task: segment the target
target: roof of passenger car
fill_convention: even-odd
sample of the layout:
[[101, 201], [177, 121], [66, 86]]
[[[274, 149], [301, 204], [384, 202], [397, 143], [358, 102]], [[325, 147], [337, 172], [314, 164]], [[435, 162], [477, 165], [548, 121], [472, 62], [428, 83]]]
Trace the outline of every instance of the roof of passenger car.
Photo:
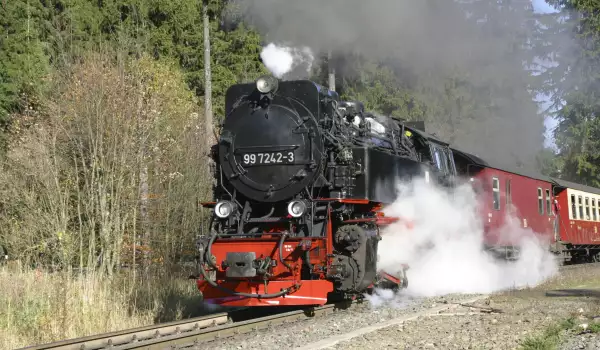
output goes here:
[[593, 194], [600, 194], [600, 189], [590, 186], [584, 185], [569, 181], [553, 177], [550, 177], [537, 172], [526, 169], [512, 167], [495, 163], [489, 162], [477, 156], [464, 151], [453, 148], [451, 149], [454, 153], [466, 158], [472, 163], [478, 166], [495, 169], [543, 181], [550, 182], [559, 187], [572, 189]]
[[593, 187], [576, 183], [568, 181], [562, 179], [552, 178], [553, 182], [560, 187], [573, 189], [576, 190], [580, 191], [595, 194], [599, 194], [600, 196], [600, 189]]
[[459, 155], [467, 159], [472, 163], [478, 166], [495, 169], [538, 180], [549, 182], [553, 182], [551, 178], [538, 172], [534, 171], [524, 168], [513, 167], [502, 164], [487, 161], [483, 159], [478, 156], [472, 154], [455, 148], [451, 148], [454, 153]]

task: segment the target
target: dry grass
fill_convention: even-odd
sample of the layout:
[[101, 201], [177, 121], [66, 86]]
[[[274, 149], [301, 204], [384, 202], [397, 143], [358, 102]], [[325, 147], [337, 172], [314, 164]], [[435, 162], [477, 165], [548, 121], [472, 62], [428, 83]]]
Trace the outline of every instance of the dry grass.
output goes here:
[[201, 298], [195, 289], [193, 281], [168, 276], [154, 276], [150, 279], [134, 278], [130, 272], [121, 273], [110, 280], [95, 274], [82, 275], [71, 272], [48, 273], [40, 271], [0, 267], [0, 349], [11, 349], [36, 344], [147, 325], [159, 322], [164, 322], [202, 314]]

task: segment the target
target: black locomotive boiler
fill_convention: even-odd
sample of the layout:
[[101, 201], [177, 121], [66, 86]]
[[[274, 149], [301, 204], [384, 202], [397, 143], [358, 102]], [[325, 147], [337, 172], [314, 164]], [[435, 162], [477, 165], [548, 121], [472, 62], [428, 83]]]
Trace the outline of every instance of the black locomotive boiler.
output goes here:
[[329, 300], [355, 297], [376, 286], [401, 288], [407, 285], [405, 266], [389, 273], [377, 270], [377, 247], [381, 239], [380, 228], [398, 219], [383, 216], [381, 209], [395, 199], [396, 185], [403, 178], [421, 176], [430, 181], [448, 182], [456, 173], [453, 157], [448, 145], [405, 123], [366, 112], [359, 101], [341, 101], [338, 94], [309, 80], [281, 81], [266, 75], [252, 84], [231, 85], [226, 95], [226, 113], [217, 145], [213, 149], [213, 156], [217, 166], [215, 196], [216, 201], [204, 205], [213, 208], [210, 234], [199, 241], [199, 269], [198, 286], [206, 301], [231, 306], [307, 305], [324, 304]]

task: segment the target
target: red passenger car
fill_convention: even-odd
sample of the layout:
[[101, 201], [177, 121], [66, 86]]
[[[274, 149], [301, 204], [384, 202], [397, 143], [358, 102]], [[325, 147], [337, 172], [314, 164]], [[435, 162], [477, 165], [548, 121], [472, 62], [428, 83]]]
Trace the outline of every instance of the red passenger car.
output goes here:
[[[579, 262], [590, 261], [600, 261], [600, 189], [521, 170], [514, 170], [489, 163], [478, 157], [458, 150], [453, 149], [458, 171], [473, 182], [481, 203], [481, 213], [485, 228], [485, 243], [487, 248], [509, 257], [513, 257], [522, 235], [534, 233], [549, 244], [552, 252], [558, 255], [565, 261]], [[507, 222], [513, 218], [513, 223]]]
[[520, 170], [512, 170], [489, 163], [476, 156], [454, 149], [455, 160], [465, 176], [470, 177], [478, 193], [478, 197], [481, 204], [480, 212], [484, 223], [486, 248], [497, 252], [509, 258], [514, 257], [523, 235], [536, 234], [541, 240], [554, 241], [554, 235], [555, 215], [553, 201], [552, 180], [543, 175]]
[[553, 179], [555, 183], [554, 190], [558, 211], [557, 230], [558, 232], [556, 244], [566, 261], [570, 260], [577, 262], [590, 259], [594, 261], [600, 261], [600, 189], [574, 183], [557, 179]]

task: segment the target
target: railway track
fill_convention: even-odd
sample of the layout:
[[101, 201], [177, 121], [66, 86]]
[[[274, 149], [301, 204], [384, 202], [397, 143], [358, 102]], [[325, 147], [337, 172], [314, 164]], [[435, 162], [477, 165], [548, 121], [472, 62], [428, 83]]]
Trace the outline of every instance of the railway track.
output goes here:
[[[239, 310], [229, 313], [221, 313], [164, 324], [155, 325], [67, 340], [24, 348], [22, 350], [52, 349], [57, 350], [81, 350], [114, 349], [201, 349], [203, 343], [221, 338], [225, 338], [239, 334], [262, 329], [281, 324], [289, 323], [308, 318], [327, 315], [341, 309], [347, 309], [351, 304], [334, 304], [278, 313], [261, 317], [254, 318], [252, 314], [246, 315], [247, 319], [242, 316], [240, 321], [234, 321], [232, 315], [237, 312], [245, 312]], [[558, 268], [562, 271], [591, 266], [600, 266], [600, 262], [583, 264], [563, 265]]]
[[331, 314], [338, 310], [348, 308], [350, 303], [332, 304], [279, 313], [272, 315], [232, 323], [229, 314], [223, 313], [175, 322], [115, 332], [27, 347], [21, 350], [53, 349], [58, 350], [85, 350], [108, 349], [201, 349], [204, 342], [266, 328], [277, 325], [294, 322], [304, 319]]

